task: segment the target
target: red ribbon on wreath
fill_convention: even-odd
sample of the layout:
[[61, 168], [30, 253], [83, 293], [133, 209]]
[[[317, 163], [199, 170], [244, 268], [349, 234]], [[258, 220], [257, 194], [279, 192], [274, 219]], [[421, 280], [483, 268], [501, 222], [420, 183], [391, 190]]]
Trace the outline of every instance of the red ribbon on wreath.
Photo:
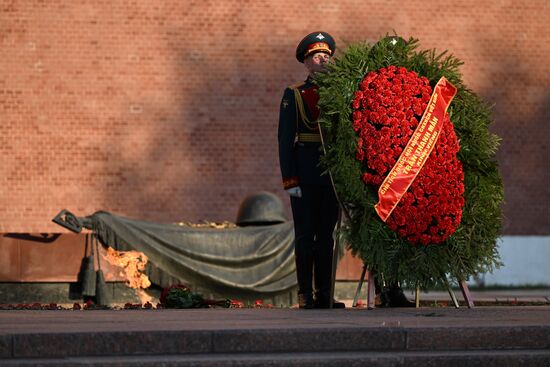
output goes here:
[[379, 202], [375, 205], [375, 209], [380, 218], [385, 222], [415, 179], [427, 160], [435, 145], [443, 127], [443, 122], [449, 106], [458, 89], [450, 83], [445, 77], [442, 77], [436, 85], [421, 119], [409, 141], [390, 172], [383, 181], [378, 190]]

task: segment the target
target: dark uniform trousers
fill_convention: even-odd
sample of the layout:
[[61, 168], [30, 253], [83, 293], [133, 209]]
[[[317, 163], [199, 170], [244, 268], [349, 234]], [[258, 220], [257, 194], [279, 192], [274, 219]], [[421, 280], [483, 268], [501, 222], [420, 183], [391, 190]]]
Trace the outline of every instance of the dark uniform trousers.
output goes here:
[[316, 298], [327, 301], [330, 295], [333, 249], [334, 244], [333, 231], [338, 218], [338, 204], [331, 185], [301, 185], [302, 197], [291, 197], [291, 204], [294, 221], [295, 239], [295, 255], [299, 290], [299, 294], [312, 294], [312, 273], [314, 274], [315, 292]]
[[309, 77], [306, 81], [290, 87], [285, 90], [281, 104], [278, 137], [281, 172], [285, 189], [297, 186], [301, 187], [302, 197], [291, 197], [295, 236], [295, 256], [299, 294], [309, 295], [313, 293], [313, 281], [315, 285], [315, 291], [318, 302], [328, 303], [330, 295], [333, 248], [333, 232], [338, 215], [338, 204], [328, 175], [323, 175], [323, 170], [319, 165], [322, 148], [317, 121], [319, 113], [317, 103], [319, 98], [316, 87]]

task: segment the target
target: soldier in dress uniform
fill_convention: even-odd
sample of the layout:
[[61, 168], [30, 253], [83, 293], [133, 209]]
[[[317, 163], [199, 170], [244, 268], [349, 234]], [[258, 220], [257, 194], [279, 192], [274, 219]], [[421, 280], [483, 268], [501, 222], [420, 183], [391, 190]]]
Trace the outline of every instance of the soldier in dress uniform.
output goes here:
[[[322, 152], [321, 138], [317, 119], [319, 115], [317, 86], [312, 83], [313, 74], [324, 70], [335, 50], [335, 41], [327, 32], [313, 32], [305, 37], [299, 44], [296, 50], [296, 59], [304, 64], [308, 72], [307, 79], [286, 88], [281, 102], [278, 135], [280, 165], [284, 189], [289, 193], [294, 221], [295, 239], [295, 255], [298, 284], [299, 308], [328, 308], [330, 304], [332, 275], [333, 239], [333, 231], [338, 218], [339, 206], [328, 175], [322, 175], [323, 170], [319, 166], [319, 159]], [[333, 308], [345, 308], [344, 304], [340, 302], [333, 302]]]

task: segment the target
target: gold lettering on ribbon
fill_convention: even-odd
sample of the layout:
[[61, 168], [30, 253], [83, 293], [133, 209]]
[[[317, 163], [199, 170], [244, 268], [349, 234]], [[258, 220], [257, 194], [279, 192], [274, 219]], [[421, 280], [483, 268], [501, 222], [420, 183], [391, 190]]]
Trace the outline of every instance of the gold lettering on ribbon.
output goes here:
[[433, 149], [441, 131], [444, 119], [447, 109], [456, 93], [456, 88], [443, 77], [438, 82], [435, 87], [427, 107], [418, 125], [398, 160], [388, 175], [382, 183], [378, 191], [379, 201], [375, 206], [375, 209], [380, 218], [385, 222], [402, 197], [408, 189], [422, 168]]

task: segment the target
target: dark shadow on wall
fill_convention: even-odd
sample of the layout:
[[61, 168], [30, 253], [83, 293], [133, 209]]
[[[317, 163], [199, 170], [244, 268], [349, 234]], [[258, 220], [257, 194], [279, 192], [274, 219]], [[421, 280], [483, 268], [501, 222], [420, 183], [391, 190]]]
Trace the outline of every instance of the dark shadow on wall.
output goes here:
[[[121, 211], [127, 212], [130, 217], [161, 222], [196, 221], [234, 221], [241, 201], [249, 194], [265, 190], [277, 194], [288, 207], [288, 200], [281, 186], [277, 147], [277, 130], [279, 105], [284, 87], [306, 77], [299, 74], [300, 67], [293, 58], [283, 61], [264, 62], [251, 52], [256, 45], [237, 40], [241, 48], [220, 58], [208, 53], [206, 43], [182, 52], [173, 66], [171, 97], [182, 102], [167, 112], [152, 103], [143, 100], [142, 118], [147, 122], [140, 127], [148, 132], [148, 150], [139, 157], [127, 158], [116, 164], [123, 169], [124, 185], [115, 190], [106, 190], [106, 202], [121, 203]], [[282, 43], [278, 47], [293, 50], [292, 40], [287, 40], [287, 44]], [[120, 202], [120, 197], [129, 195], [129, 200]]]

